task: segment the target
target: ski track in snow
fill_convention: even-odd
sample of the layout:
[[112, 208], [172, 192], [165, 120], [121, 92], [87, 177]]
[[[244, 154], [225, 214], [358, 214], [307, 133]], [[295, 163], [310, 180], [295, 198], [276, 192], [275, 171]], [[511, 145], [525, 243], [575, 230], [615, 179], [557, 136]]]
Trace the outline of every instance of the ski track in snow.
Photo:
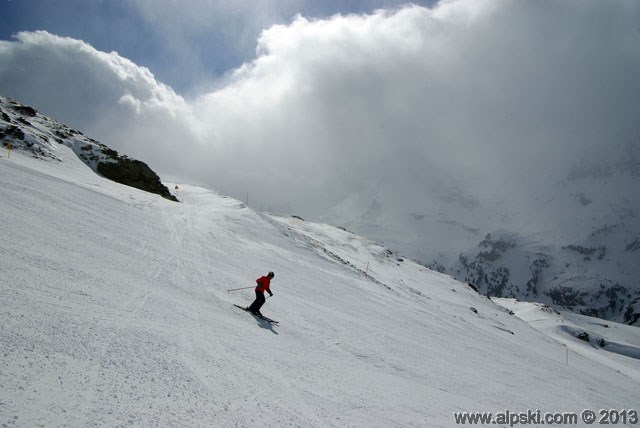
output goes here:
[[[255, 213], [238, 201], [198, 187], [180, 184], [180, 204], [102, 179], [62, 147], [63, 162], [34, 160], [16, 152], [11, 159], [0, 159], [0, 193], [2, 208], [0, 258], [0, 426], [373, 427], [453, 427], [453, 411], [580, 411], [586, 408], [632, 408], [640, 402], [639, 360], [595, 349], [579, 341], [571, 342], [572, 358], [566, 366], [564, 339], [536, 329], [459, 282], [389, 253], [383, 247], [342, 230], [286, 217]], [[255, 298], [252, 289], [228, 293], [227, 289], [250, 286], [270, 269], [277, 273], [272, 285], [273, 294], [262, 311], [282, 324], [267, 324], [232, 306], [249, 304]], [[639, 347], [636, 338], [626, 335], [618, 341]]]

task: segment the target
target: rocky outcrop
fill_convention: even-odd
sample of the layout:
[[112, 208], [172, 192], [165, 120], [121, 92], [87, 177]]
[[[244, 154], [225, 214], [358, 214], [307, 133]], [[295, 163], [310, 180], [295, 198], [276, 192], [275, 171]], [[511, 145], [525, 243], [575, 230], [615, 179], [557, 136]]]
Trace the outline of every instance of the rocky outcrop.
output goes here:
[[152, 193], [158, 194], [165, 198], [174, 201], [178, 201], [161, 182], [157, 174], [153, 171], [143, 162], [126, 158], [121, 158], [114, 162], [99, 162], [97, 165], [97, 172], [110, 180]]
[[[635, 268], [627, 271], [621, 261], [625, 254], [633, 253], [636, 249], [638, 240], [634, 238], [621, 245], [619, 239], [612, 235], [613, 231], [621, 232], [622, 228], [614, 228], [610, 233], [597, 235], [602, 241], [593, 240], [593, 234], [589, 238], [594, 245], [571, 244], [560, 246], [558, 252], [548, 248], [528, 245], [522, 237], [505, 232], [489, 233], [479, 244], [477, 249], [460, 254], [457, 264], [451, 270], [459, 280], [473, 283], [480, 293], [498, 297], [516, 298], [526, 300], [539, 301], [568, 309], [589, 316], [619, 321], [631, 325], [640, 325], [640, 293], [638, 289]], [[618, 243], [614, 249], [617, 257], [611, 258], [609, 248], [614, 241]], [[615, 281], [612, 271], [618, 275]]]

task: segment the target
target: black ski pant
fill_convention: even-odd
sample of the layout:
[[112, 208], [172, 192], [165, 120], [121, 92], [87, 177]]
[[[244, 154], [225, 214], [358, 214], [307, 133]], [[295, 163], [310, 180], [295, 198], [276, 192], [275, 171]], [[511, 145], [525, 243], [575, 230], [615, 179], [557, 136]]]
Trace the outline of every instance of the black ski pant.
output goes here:
[[249, 306], [249, 310], [252, 312], [259, 312], [261, 307], [262, 307], [266, 300], [264, 293], [256, 290], [255, 292], [256, 294], [256, 298], [254, 302]]

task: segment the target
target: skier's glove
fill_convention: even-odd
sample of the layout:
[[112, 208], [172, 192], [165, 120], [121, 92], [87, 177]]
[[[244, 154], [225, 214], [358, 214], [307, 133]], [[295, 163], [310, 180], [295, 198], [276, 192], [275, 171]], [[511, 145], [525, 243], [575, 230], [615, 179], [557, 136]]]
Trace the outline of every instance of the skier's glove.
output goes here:
[[271, 298], [272, 296], [273, 298], [273, 293], [269, 293]]

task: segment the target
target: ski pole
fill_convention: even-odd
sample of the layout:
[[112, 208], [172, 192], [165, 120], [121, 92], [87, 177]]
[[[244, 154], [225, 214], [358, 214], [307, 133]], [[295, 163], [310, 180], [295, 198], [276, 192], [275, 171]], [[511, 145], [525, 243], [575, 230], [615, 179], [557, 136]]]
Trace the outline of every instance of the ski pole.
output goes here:
[[227, 291], [229, 292], [241, 290], [253, 288], [255, 288], [255, 286], [251, 286], [249, 287], [245, 287], [233, 289], [228, 289]]

